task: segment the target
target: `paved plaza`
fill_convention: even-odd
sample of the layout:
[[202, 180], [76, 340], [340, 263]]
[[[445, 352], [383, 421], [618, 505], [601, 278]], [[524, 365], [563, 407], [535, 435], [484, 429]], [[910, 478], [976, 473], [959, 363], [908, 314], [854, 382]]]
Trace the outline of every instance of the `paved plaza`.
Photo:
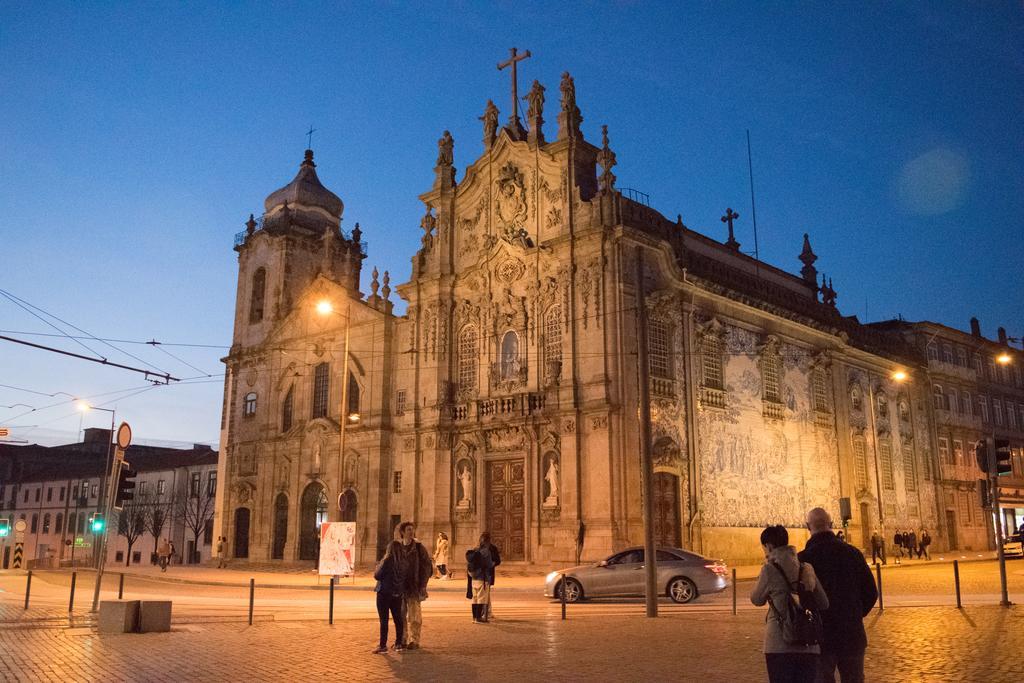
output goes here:
[[[325, 677], [337, 680], [468, 681], [546, 680], [631, 681], [644, 680], [765, 681], [761, 644], [763, 613], [745, 610], [736, 616], [726, 613], [675, 613], [652, 620], [640, 616], [580, 616], [563, 622], [557, 619], [503, 619], [485, 626], [471, 624], [469, 616], [428, 619], [424, 625], [423, 650], [400, 654], [372, 655], [378, 625], [370, 619], [341, 621], [330, 627], [322, 622], [205, 623], [176, 625], [171, 633], [99, 636], [88, 626], [24, 628], [28, 624], [0, 629], [4, 655], [0, 660], [0, 678], [6, 681], [219, 681], [306, 680]], [[974, 607], [965, 609], [932, 607], [889, 609], [866, 620], [871, 644], [867, 666], [868, 680], [929, 681], [1019, 681], [1021, 652], [1024, 647], [1024, 608]]]

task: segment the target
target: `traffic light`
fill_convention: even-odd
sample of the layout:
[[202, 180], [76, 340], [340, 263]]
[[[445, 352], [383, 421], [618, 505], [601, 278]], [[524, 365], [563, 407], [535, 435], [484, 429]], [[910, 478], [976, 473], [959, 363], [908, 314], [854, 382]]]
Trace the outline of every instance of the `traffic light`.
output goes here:
[[130, 469], [130, 464], [122, 460], [119, 465], [115, 496], [114, 509], [120, 511], [126, 501], [130, 501], [134, 499], [134, 490], [136, 486], [134, 479], [137, 475], [137, 471]]
[[994, 440], [995, 449], [995, 472], [996, 476], [1003, 476], [1011, 473], [1012, 468], [1010, 443], [1008, 439], [997, 439]]
[[6, 538], [10, 533], [10, 519], [4, 518], [0, 520], [0, 538]]
[[89, 523], [89, 528], [94, 535], [98, 535], [103, 533], [105, 528], [105, 521], [103, 513], [97, 513], [90, 514]]
[[990, 467], [991, 467], [988, 455], [989, 453], [989, 443], [987, 439], [981, 439], [975, 443], [975, 456], [978, 467], [986, 476], [990, 475]]

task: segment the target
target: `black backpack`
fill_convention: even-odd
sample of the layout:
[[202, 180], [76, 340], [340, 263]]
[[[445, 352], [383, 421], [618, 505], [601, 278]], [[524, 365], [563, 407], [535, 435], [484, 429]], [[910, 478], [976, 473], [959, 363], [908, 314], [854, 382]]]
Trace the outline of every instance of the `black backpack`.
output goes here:
[[[812, 591], [808, 591], [799, 577], [795, 585], [791, 584], [780, 566], [773, 562], [771, 564], [780, 574], [790, 589], [786, 596], [787, 600], [784, 611], [780, 611], [771, 599], [768, 601], [771, 609], [775, 612], [780, 623], [783, 639], [787, 644], [807, 646], [820, 644], [822, 638], [823, 630], [821, 617], [816, 607], [816, 601]], [[798, 596], [799, 601], [793, 599], [794, 591]], [[801, 572], [804, 565], [801, 562]]]

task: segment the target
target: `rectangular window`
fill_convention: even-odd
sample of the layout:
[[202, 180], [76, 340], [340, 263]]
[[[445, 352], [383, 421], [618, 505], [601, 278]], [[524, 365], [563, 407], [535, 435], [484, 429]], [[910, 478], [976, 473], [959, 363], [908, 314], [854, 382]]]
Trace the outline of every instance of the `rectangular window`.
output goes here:
[[713, 334], [708, 334], [703, 337], [702, 344], [702, 362], [704, 386], [716, 389], [723, 389], [723, 373], [721, 340]]
[[853, 439], [853, 447], [855, 463], [855, 468], [857, 484], [860, 490], [865, 490], [868, 488], [867, 483], [867, 469], [866, 464], [865, 441], [859, 437]]
[[34, 499], [35, 502], [40, 502], [42, 489], [41, 487], [37, 487], [35, 490]]
[[968, 367], [967, 354], [966, 350], [962, 347], [957, 347], [956, 351], [957, 355], [957, 364], [963, 367]]
[[1007, 422], [1008, 426], [1012, 429], [1016, 429], [1016, 409], [1014, 404], [1008, 401], [1006, 404], [1006, 414]]
[[23, 503], [27, 503], [28, 501], [30, 492], [28, 488], [25, 488], [23, 495]]
[[979, 411], [982, 421], [987, 424], [989, 421], [988, 398], [984, 396], [980, 396], [978, 400], [979, 406]]
[[401, 493], [402, 481], [402, 471], [393, 471], [393, 493]]
[[62, 502], [65, 500], [66, 490], [66, 486], [61, 486], [59, 492], [59, 501]]
[[329, 367], [327, 363], [322, 363], [317, 365], [314, 371], [314, 379], [312, 403], [312, 418], [326, 417], [327, 413], [329, 390]]
[[943, 348], [943, 359], [946, 363], [950, 364], [954, 364], [954, 359], [952, 347], [946, 343]]
[[952, 462], [958, 465], [962, 465], [964, 461], [963, 456], [963, 441], [955, 438], [952, 442], [953, 447], [952, 452]]
[[1002, 405], [1001, 401], [997, 399], [992, 399], [992, 406], [994, 421], [997, 426], [1002, 426], [1003, 422], [1003, 416]]
[[141, 552], [139, 551], [133, 551], [132, 556], [132, 560], [133, 564], [140, 564], [141, 562]]
[[216, 470], [212, 470], [208, 473], [207, 488], [207, 497], [214, 497], [216, 493], [217, 483], [217, 474]]
[[115, 562], [119, 564], [123, 562], [124, 560], [124, 551], [116, 551], [115, 556]]
[[398, 390], [396, 393], [396, 402], [395, 409], [396, 415], [404, 415], [406, 408], [406, 390]]
[[190, 496], [194, 498], [199, 498], [201, 487], [201, 473], [197, 472], [191, 473], [190, 490]]
[[52, 502], [53, 494], [53, 487], [48, 487], [47, 490], [46, 502]]
[[940, 462], [949, 464], [951, 462], [950, 457], [949, 440], [945, 437], [938, 437], [938, 447]]
[[929, 360], [933, 360], [938, 361], [939, 357], [938, 346], [934, 343], [929, 343], [927, 346], [927, 356]]
[[966, 525], [970, 523], [970, 507], [968, 493], [962, 491], [958, 497], [959, 511], [963, 524]]
[[917, 476], [913, 451], [912, 447], [906, 446], [903, 449], [903, 463], [905, 486], [907, 491], [916, 491], [917, 487]]
[[969, 416], [973, 415], [973, 407], [972, 398], [970, 393], [966, 391], [962, 393], [961, 402], [964, 414]]
[[98, 484], [94, 484], [92, 485], [91, 496], [93, 498], [97, 498], [98, 496], [99, 489]]
[[282, 406], [282, 431], [286, 432], [291, 429], [293, 422], [293, 418], [294, 396], [293, 387], [290, 387], [287, 393]]
[[984, 368], [982, 360], [979, 355], [975, 354], [973, 358], [973, 362], [976, 375], [978, 380], [983, 379], [984, 372]]
[[954, 413], [959, 412], [959, 398], [956, 389], [950, 389], [947, 403], [950, 411]]
[[774, 402], [780, 402], [781, 398], [780, 392], [779, 369], [779, 357], [773, 352], [766, 352], [761, 359], [761, 366], [763, 386], [763, 396], [764, 400]]
[[138, 491], [139, 497], [144, 497], [146, 493], [147, 489], [147, 483], [149, 482], [143, 481], [139, 481], [138, 484]]
[[670, 336], [668, 323], [660, 320], [650, 320], [648, 324], [648, 358], [649, 370], [652, 377], [671, 379], [670, 352]]
[[79, 488], [77, 484], [76, 483], [73, 487], [72, 492], [72, 499], [75, 500], [79, 498]]
[[822, 412], [829, 412], [825, 372], [823, 369], [819, 368], [813, 371], [813, 401], [815, 410]]
[[891, 447], [888, 441], [883, 441], [879, 443], [879, 455], [881, 463], [881, 471], [882, 485], [884, 489], [891, 490], [894, 488], [892, 457]]
[[157, 495], [161, 495], [165, 494], [166, 484], [165, 480], [161, 479], [157, 481], [157, 489], [156, 491]]
[[256, 414], [257, 406], [257, 394], [254, 392], [250, 392], [245, 395], [243, 402], [243, 417], [252, 417]]

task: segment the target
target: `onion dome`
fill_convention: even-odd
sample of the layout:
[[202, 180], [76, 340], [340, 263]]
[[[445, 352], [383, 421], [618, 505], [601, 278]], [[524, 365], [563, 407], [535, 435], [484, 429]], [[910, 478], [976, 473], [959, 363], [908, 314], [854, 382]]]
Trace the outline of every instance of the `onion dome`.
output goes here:
[[332, 192], [323, 186], [316, 173], [312, 150], [306, 149], [305, 157], [295, 178], [287, 185], [270, 194], [265, 201], [265, 210], [267, 214], [273, 213], [276, 208], [286, 204], [293, 210], [320, 209], [336, 219], [340, 219], [344, 206], [342, 200]]

